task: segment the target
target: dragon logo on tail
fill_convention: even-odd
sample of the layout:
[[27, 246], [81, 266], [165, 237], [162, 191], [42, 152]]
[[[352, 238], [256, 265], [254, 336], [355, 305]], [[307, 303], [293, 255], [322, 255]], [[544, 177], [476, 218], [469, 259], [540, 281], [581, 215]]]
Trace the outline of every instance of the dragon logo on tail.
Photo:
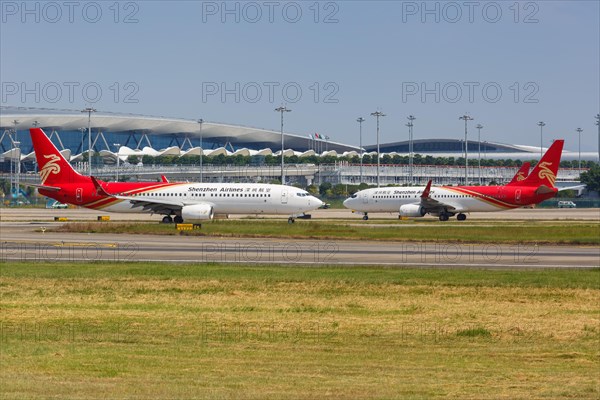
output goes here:
[[53, 154], [49, 155], [44, 155], [45, 159], [46, 158], [50, 160], [40, 169], [39, 174], [41, 178], [42, 184], [44, 184], [50, 174], [58, 174], [61, 169], [58, 163], [61, 158], [56, 155]]
[[550, 162], [542, 162], [539, 166], [540, 172], [539, 170], [538, 177], [541, 179], [547, 179], [552, 187], [554, 184], [556, 180], [556, 175], [548, 168], [553, 164]]
[[517, 175], [517, 179], [515, 180], [519, 181], [523, 181], [526, 177], [524, 173], [525, 172], [519, 172]]

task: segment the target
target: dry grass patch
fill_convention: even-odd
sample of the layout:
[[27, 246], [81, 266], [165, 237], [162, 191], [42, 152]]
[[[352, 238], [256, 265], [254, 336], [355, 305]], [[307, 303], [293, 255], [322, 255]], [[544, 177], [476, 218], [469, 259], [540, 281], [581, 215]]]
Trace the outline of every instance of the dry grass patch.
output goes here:
[[598, 381], [600, 330], [600, 270], [556, 271], [399, 270], [375, 268], [280, 268], [272, 266], [235, 267], [220, 265], [100, 264], [1, 264], [2, 356], [0, 361], [1, 393], [4, 398], [235, 398], [425, 398], [448, 397], [473, 398], [598, 398]]

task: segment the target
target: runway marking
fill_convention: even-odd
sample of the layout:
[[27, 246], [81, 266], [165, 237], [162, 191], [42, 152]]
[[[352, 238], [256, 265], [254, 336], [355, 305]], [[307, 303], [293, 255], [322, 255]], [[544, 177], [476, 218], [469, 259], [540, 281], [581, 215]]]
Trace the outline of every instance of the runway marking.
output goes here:
[[87, 247], [92, 246], [101, 247], [114, 248], [119, 246], [119, 244], [117, 243], [107, 243], [87, 242], [62, 242], [58, 243], [47, 243], [55, 247]]

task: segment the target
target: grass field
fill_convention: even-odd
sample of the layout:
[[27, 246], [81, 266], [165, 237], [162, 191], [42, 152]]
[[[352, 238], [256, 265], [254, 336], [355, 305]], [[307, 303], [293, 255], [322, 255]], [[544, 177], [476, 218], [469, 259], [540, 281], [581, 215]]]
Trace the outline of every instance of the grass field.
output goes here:
[[55, 230], [61, 232], [122, 233], [172, 235], [192, 235], [218, 237], [249, 237], [253, 238], [268, 237], [302, 238], [311, 239], [353, 239], [399, 241], [434, 241], [476, 243], [546, 243], [567, 244], [600, 245], [600, 224], [591, 222], [581, 223], [549, 222], [492, 222], [467, 224], [458, 222], [441, 224], [434, 221], [422, 222], [404, 221], [386, 227], [376, 223], [366, 224], [337, 221], [298, 221], [294, 224], [289, 224], [285, 221], [261, 220], [259, 224], [254, 220], [217, 220], [203, 223], [201, 230], [178, 232], [173, 224], [166, 224], [131, 222], [74, 222], [63, 225]]
[[598, 399], [600, 390], [600, 269], [527, 271], [354, 268], [316, 268], [261, 266], [130, 264], [60, 264], [0, 263], [1, 322], [0, 397], [4, 399], [62, 398], [178, 398], [468, 398], [475, 399], [555, 398]]

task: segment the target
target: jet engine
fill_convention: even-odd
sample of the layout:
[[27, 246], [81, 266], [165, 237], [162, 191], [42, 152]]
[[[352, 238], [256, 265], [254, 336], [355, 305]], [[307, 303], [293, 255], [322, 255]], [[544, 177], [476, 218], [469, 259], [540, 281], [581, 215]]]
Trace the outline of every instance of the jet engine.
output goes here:
[[214, 211], [212, 206], [208, 204], [196, 204], [194, 205], [188, 205], [183, 207], [181, 211], [181, 216], [183, 220], [212, 220], [214, 215]]
[[419, 205], [413, 204], [409, 204], [405, 205], [402, 205], [399, 210], [400, 216], [403, 217], [423, 217], [426, 213], [423, 207]]

